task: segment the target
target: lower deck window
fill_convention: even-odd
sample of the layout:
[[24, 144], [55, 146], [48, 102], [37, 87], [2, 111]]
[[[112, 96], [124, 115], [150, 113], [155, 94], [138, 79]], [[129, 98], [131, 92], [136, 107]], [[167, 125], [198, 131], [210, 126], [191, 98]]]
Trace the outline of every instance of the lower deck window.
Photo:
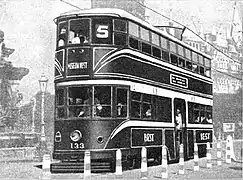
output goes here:
[[212, 124], [212, 106], [204, 105], [196, 103], [193, 103], [189, 102], [188, 104], [188, 108], [189, 120], [188, 118], [189, 123], [193, 123], [206, 124]]
[[129, 40], [129, 45], [130, 47], [135, 49], [139, 49], [139, 41], [137, 39], [130, 37]]

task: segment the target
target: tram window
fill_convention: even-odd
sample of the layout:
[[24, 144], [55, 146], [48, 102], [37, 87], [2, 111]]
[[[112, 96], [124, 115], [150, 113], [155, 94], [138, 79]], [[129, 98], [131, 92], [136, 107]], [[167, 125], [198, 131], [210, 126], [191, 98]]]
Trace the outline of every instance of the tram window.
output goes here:
[[211, 69], [210, 68], [206, 68], [205, 71], [205, 75], [209, 77], [211, 77]]
[[141, 27], [140, 30], [141, 35], [141, 39], [146, 41], [150, 41], [149, 31], [150, 33], [150, 31], [146, 29]]
[[178, 45], [178, 53], [180, 56], [184, 56], [184, 48], [180, 45]]
[[192, 52], [192, 61], [194, 62], [198, 62], [198, 54], [197, 54], [194, 52]]
[[111, 92], [112, 94], [111, 87], [109, 86], [95, 86], [94, 89], [94, 99], [98, 102], [100, 102], [100, 104], [93, 104], [93, 115], [97, 117], [111, 117]]
[[131, 94], [132, 103], [131, 101], [131, 116], [137, 118], [141, 118], [141, 93], [133, 92]]
[[58, 24], [58, 32], [57, 43], [57, 47], [61, 47], [66, 45], [67, 39], [67, 22], [62, 22]]
[[192, 70], [192, 63], [188, 61], [186, 61], [186, 69], [191, 70]]
[[143, 94], [143, 98], [142, 111], [143, 118], [151, 119], [152, 117], [152, 97], [151, 95]]
[[64, 112], [64, 108], [62, 107], [58, 107], [56, 111], [56, 114], [57, 118], [64, 118], [65, 113]]
[[68, 90], [68, 107], [69, 105], [68, 112], [68, 117], [90, 117], [91, 115], [91, 107], [92, 92], [92, 88], [90, 87], [69, 87]]
[[204, 75], [204, 67], [200, 66], [199, 69], [199, 74]]
[[162, 50], [162, 59], [165, 61], [169, 62], [169, 52], [165, 51]]
[[90, 20], [88, 19], [80, 19], [76, 20], [71, 20], [70, 22], [70, 26], [68, 39], [68, 43], [71, 44], [84, 44], [89, 42], [90, 38], [89, 34], [90, 30], [89, 31], [90, 24]]
[[178, 65], [178, 57], [176, 55], [170, 54], [171, 62], [172, 64], [177, 65]]
[[64, 89], [57, 89], [56, 92], [56, 107], [57, 105], [56, 112], [56, 116], [59, 120], [59, 118], [64, 118], [65, 114], [64, 107]]
[[212, 123], [212, 106], [207, 106], [196, 103], [193, 103], [189, 102], [188, 104], [189, 122], [192, 123], [200, 123], [207, 124]]
[[121, 88], [117, 88], [117, 102], [116, 106], [117, 112], [117, 117], [126, 117], [127, 115], [127, 107], [128, 103], [127, 102], [128, 98], [126, 97], [128, 97], [128, 93], [127, 89]]
[[176, 48], [176, 43], [172, 41], [170, 41], [170, 50], [175, 53], [177, 53]]
[[189, 102], [188, 103], [188, 121], [189, 123], [193, 123], [194, 122], [193, 115], [193, 103]]
[[117, 45], [126, 45], [126, 34], [120, 33], [115, 32], [114, 35], [114, 44]]
[[163, 37], [161, 37], [161, 47], [165, 49], [168, 49], [168, 40]]
[[158, 46], [160, 46], [159, 36], [160, 37], [158, 34], [154, 33], [152, 33], [152, 43]]
[[127, 30], [126, 21], [122, 20], [115, 19], [114, 22], [114, 31], [127, 32]]
[[64, 105], [64, 89], [58, 89], [56, 92], [56, 104], [57, 106], [62, 105]]
[[185, 49], [185, 57], [190, 60], [191, 60], [191, 51], [189, 49]]
[[211, 106], [207, 106], [206, 109], [206, 117], [207, 123], [213, 124], [211, 123], [213, 123], [212, 120], [212, 107]]
[[198, 73], [199, 67], [198, 69], [198, 65], [193, 63], [192, 66], [192, 71], [196, 73]]
[[146, 53], [151, 54], [151, 45], [150, 45], [146, 43], [142, 42], [142, 51]]
[[198, 55], [199, 63], [199, 64], [204, 65], [204, 59], [202, 55]]
[[129, 38], [129, 43], [130, 47], [135, 49], [139, 49], [139, 41], [137, 39], [130, 37]]
[[206, 58], [204, 59], [205, 61], [205, 65], [206, 67], [210, 67], [211, 65], [210, 64], [210, 60]]
[[112, 35], [111, 37], [112, 31], [112, 20], [110, 19], [98, 18], [100, 19], [93, 19], [92, 22], [92, 42], [96, 44], [111, 44], [112, 42]]
[[172, 122], [172, 103], [171, 98], [163, 97], [156, 97], [156, 107], [157, 117], [158, 121], [167, 122]]
[[179, 58], [178, 65], [178, 66], [183, 67], [185, 67], [185, 60], [181, 58]]
[[135, 37], [139, 37], [139, 26], [136, 24], [132, 22], [129, 22], [129, 34], [135, 36]]
[[161, 50], [159, 48], [153, 47], [152, 48], [152, 55], [156, 57], [161, 58]]
[[193, 122], [196, 123], [200, 123], [200, 114], [199, 111], [200, 113], [200, 108], [199, 104], [194, 104], [193, 109]]

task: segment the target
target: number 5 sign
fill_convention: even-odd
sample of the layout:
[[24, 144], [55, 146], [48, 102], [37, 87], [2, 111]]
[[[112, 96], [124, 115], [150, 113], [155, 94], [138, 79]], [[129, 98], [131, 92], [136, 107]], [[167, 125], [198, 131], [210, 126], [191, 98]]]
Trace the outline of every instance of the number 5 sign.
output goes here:
[[99, 38], [108, 38], [109, 37], [109, 33], [108, 29], [109, 29], [108, 25], [98, 25], [96, 32], [96, 37]]

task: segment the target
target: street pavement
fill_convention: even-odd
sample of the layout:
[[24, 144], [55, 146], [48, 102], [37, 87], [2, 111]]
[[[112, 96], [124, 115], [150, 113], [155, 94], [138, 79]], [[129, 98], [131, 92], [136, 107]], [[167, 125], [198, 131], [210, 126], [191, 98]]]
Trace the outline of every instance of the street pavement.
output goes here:
[[[189, 180], [203, 180], [207, 179], [218, 180], [231, 180], [243, 179], [242, 166], [243, 168], [242, 151], [243, 147], [242, 145], [242, 141], [234, 141], [234, 149], [236, 160], [232, 160], [230, 164], [226, 163], [226, 149], [225, 147], [226, 145], [224, 141], [221, 145], [222, 149], [221, 148], [222, 156], [222, 165], [217, 165], [217, 160], [216, 156], [217, 152], [216, 143], [213, 143], [213, 147], [211, 153], [212, 157], [211, 161], [212, 167], [207, 169], [207, 158], [199, 158], [199, 171], [194, 171], [194, 160], [184, 161], [184, 175], [179, 174], [179, 164], [169, 164], [167, 169], [168, 171], [168, 180], [176, 180], [176, 179], [180, 180], [184, 179]], [[91, 177], [92, 180], [100, 180], [121, 179], [130, 180], [137, 179], [141, 179], [141, 169], [137, 169], [133, 170], [127, 171], [122, 172], [122, 177], [118, 178], [115, 173], [99, 174], [92, 174]], [[162, 166], [148, 167], [147, 179], [151, 180], [155, 180], [162, 179]], [[52, 175], [52, 179], [83, 179], [83, 174], [69, 175]]]
[[[168, 164], [168, 180], [180, 179], [199, 180], [204, 180], [208, 179], [219, 180], [243, 179], [242, 168], [243, 164], [242, 155], [242, 150], [243, 148], [242, 141], [238, 141], [234, 141], [234, 151], [236, 159], [229, 164], [225, 163], [226, 151], [225, 142], [223, 142], [221, 147], [222, 155], [222, 165], [220, 166], [217, 165], [216, 155], [217, 151], [216, 147], [216, 143], [213, 143], [212, 154], [212, 168], [207, 168], [206, 164], [207, 159], [203, 158], [199, 159], [199, 171], [195, 172], [193, 170], [194, 162], [193, 160], [185, 161], [184, 166], [184, 175], [179, 174], [179, 164]], [[43, 172], [40, 168], [36, 168], [36, 164], [41, 164], [36, 162], [18, 162], [6, 163], [0, 162], [0, 179], [12, 180], [19, 179], [51, 179], [55, 180], [62, 179], [62, 180], [69, 179], [77, 180], [84, 179], [83, 173], [75, 174], [53, 174], [46, 177]], [[141, 169], [136, 169], [122, 172], [122, 177], [118, 179], [114, 173], [108, 173], [96, 174], [92, 173], [90, 180], [102, 180], [119, 179], [130, 180], [137, 179], [141, 179]], [[162, 179], [162, 166], [148, 167], [148, 174], [147, 179], [155, 180]]]

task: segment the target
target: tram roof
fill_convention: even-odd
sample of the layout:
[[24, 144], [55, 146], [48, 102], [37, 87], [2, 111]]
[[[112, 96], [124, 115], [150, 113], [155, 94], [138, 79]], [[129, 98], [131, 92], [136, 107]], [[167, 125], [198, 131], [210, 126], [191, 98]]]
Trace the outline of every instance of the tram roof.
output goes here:
[[61, 15], [54, 19], [63, 18], [85, 16], [109, 16], [122, 18], [126, 18], [138, 23], [146, 27], [147, 27], [153, 31], [157, 32], [168, 38], [182, 45], [187, 48], [192, 50], [210, 59], [212, 59], [212, 57], [210, 55], [206, 54], [187, 44], [182, 41], [179, 40], [173, 36], [155, 27], [147, 22], [143, 20], [138, 18], [124, 10], [116, 8], [93, 8], [91, 9], [75, 10], [62, 13]]

